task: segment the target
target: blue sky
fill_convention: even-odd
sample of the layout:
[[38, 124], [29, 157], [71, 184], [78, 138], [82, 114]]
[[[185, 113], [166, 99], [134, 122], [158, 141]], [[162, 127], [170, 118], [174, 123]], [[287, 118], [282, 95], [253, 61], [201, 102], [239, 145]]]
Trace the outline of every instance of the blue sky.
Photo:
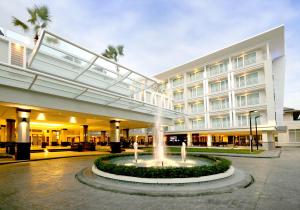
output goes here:
[[35, 1], [25, 0], [12, 0], [8, 1], [0, 1], [0, 26], [17, 31], [11, 24], [11, 15], [26, 19], [26, 7], [30, 7], [35, 4], [39, 5], [44, 4], [48, 5], [53, 21], [50, 26], [50, 30], [79, 44], [100, 53], [105, 49], [108, 44], [124, 44], [126, 56], [120, 59], [120, 63], [146, 75], [151, 76], [170, 68], [200, 57], [206, 54], [282, 24], [286, 26], [286, 51], [285, 106], [293, 107], [300, 109], [300, 84], [298, 80], [300, 73], [300, 1], [278, 0], [253, 0], [249, 1], [229, 0], [159, 0], [113, 0], [109, 1], [67, 0]]

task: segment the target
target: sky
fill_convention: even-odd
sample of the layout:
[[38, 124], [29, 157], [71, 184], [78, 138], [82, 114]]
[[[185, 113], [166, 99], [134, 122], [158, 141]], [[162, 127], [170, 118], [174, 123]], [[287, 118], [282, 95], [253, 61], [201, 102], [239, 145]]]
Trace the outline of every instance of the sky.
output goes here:
[[35, 5], [45, 5], [49, 7], [52, 21], [48, 28], [51, 32], [55, 33], [97, 53], [102, 53], [109, 44], [116, 45], [123, 44], [125, 56], [120, 58], [120, 63], [136, 71], [149, 76], [153, 76], [161, 72], [195, 59], [265, 31], [283, 24], [285, 25], [286, 59], [285, 93], [284, 106], [300, 109], [300, 84], [298, 80], [300, 73], [300, 1], [294, 0], [242, 0], [147, 0], [58, 0], [45, 1], [22, 0], [2, 0], [0, 4], [0, 27], [20, 32], [22, 31], [14, 27], [11, 22], [11, 17], [15, 16], [26, 21], [27, 15], [26, 8]]

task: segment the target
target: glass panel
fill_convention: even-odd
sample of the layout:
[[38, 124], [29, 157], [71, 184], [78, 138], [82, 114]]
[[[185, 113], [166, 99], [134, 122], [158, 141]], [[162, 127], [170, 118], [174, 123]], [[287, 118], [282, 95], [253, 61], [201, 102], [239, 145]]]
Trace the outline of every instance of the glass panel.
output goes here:
[[246, 55], [245, 54], [244, 60], [245, 58], [244, 63], [245, 61], [245, 66], [250, 65], [256, 63], [256, 52], [251, 52], [253, 53], [250, 53]]
[[46, 33], [43, 40], [42, 40], [40, 48], [35, 57], [31, 66], [31, 67], [40, 71], [48, 73], [62, 77], [70, 79], [74, 79], [89, 63], [96, 56], [64, 41]]
[[250, 105], [255, 105], [259, 104], [259, 94], [257, 91], [256, 93], [252, 93], [248, 95], [247, 96], [247, 104]]
[[248, 74], [247, 77], [246, 75], [247, 85], [251, 85], [259, 83], [258, 82], [258, 72], [254, 72], [255, 73]]
[[70, 85], [59, 81], [43, 77], [38, 77], [38, 78], [34, 84], [31, 89], [37, 91], [51, 94], [56, 95], [73, 98], [77, 96], [85, 90], [84, 88], [80, 88], [74, 85]]
[[0, 72], [0, 84], [5, 85], [12, 86], [20, 88], [29, 88], [29, 87], [35, 76], [36, 75], [28, 73], [18, 70], [12, 69], [2, 66]]

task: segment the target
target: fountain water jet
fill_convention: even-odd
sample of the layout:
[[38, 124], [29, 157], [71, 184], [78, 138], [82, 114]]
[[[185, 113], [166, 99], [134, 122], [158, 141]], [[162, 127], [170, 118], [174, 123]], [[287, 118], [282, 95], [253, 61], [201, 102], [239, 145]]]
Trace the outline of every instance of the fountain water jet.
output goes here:
[[161, 125], [161, 114], [159, 109], [156, 116], [155, 126], [153, 130], [153, 140], [154, 156], [154, 160], [157, 162], [161, 163], [162, 167], [164, 165], [165, 155], [164, 135], [163, 127]]
[[137, 163], [138, 157], [138, 150], [137, 152], [138, 148], [138, 144], [135, 140], [133, 147], [134, 145], [134, 158], [136, 163]]
[[185, 142], [182, 142], [181, 153], [182, 161], [185, 162], [186, 162], [186, 146]]

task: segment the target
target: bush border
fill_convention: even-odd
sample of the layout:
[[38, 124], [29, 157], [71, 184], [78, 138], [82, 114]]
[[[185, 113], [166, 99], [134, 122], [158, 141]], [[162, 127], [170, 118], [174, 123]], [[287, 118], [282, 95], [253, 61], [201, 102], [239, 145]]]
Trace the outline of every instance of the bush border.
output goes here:
[[[202, 157], [210, 159], [215, 162], [211, 165], [206, 165], [190, 167], [143, 167], [131, 166], [119, 165], [109, 162], [107, 163], [105, 162], [117, 157], [128, 156], [132, 156], [132, 154], [116, 154], [112, 155], [108, 155], [97, 158], [94, 163], [96, 167], [100, 170], [105, 172], [114, 174], [134, 177], [149, 178], [183, 178], [196, 177], [207, 176], [222, 173], [228, 170], [231, 165], [231, 161], [223, 158], [206, 155], [194, 154], [188, 156], [198, 157]], [[140, 153], [139, 156], [144, 155], [152, 155], [147, 153]]]

